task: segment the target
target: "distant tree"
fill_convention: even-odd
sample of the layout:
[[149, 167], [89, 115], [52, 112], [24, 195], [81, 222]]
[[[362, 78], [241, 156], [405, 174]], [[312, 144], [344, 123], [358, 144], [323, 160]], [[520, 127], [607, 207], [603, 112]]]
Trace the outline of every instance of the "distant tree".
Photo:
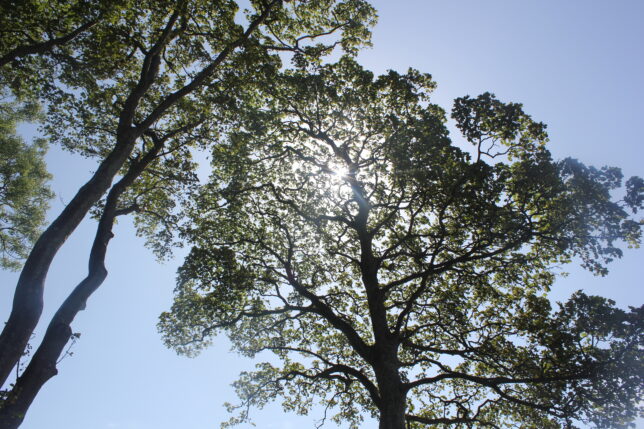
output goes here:
[[625, 211], [642, 209], [642, 179], [628, 179], [625, 199], [615, 203], [610, 194], [622, 185], [620, 169], [587, 167], [573, 159], [554, 161], [546, 148], [545, 126], [526, 115], [519, 104], [499, 102], [492, 94], [456, 99], [452, 116], [473, 149], [460, 148], [449, 140], [444, 110], [430, 102], [431, 77], [413, 70], [376, 77], [347, 58], [336, 64], [290, 72], [274, 82], [271, 102], [261, 111], [250, 111], [245, 124], [230, 134], [227, 144], [215, 147], [212, 179], [195, 197], [190, 210], [192, 222], [183, 232], [193, 246], [179, 273], [173, 310], [162, 315], [159, 326], [168, 345], [189, 356], [204, 347], [223, 329], [239, 352], [250, 357], [269, 350], [280, 360], [258, 364], [255, 372], [244, 372], [235, 386], [242, 402], [229, 424], [249, 421], [248, 409], [282, 397], [284, 409], [306, 414], [316, 399], [334, 413], [332, 419], [357, 429], [365, 414], [379, 419], [381, 429], [440, 427], [489, 427], [574, 428], [582, 421], [600, 428], [626, 427], [640, 409], [643, 386], [643, 309], [620, 310], [610, 300], [578, 292], [554, 309], [546, 296], [562, 265], [578, 258], [586, 268], [600, 275], [606, 274], [605, 263], [621, 255], [620, 244], [638, 245], [641, 226]]
[[[42, 313], [44, 284], [48, 269], [58, 250], [92, 208], [100, 222], [89, 259], [89, 271], [56, 313], [31, 361], [0, 406], [0, 428], [17, 427], [43, 384], [57, 373], [56, 362], [72, 335], [71, 322], [107, 275], [104, 258], [116, 216], [132, 213], [141, 234], [172, 241], [173, 208], [184, 189], [196, 183], [193, 151], [216, 143], [242, 106], [263, 100], [262, 89], [270, 84], [272, 75], [283, 66], [279, 52], [286, 52], [298, 58], [319, 58], [339, 46], [350, 53], [369, 41], [369, 28], [375, 19], [375, 11], [363, 0], [324, 0], [313, 2], [297, 0], [252, 0], [243, 14], [236, 1], [175, 0], [51, 1], [10, 2], [16, 7], [0, 18], [4, 32], [1, 50], [0, 83], [19, 97], [27, 95], [41, 100], [48, 109], [43, 131], [53, 144], [98, 161], [96, 170], [55, 220], [46, 228], [29, 253], [16, 286], [12, 310], [0, 337], [0, 384], [5, 384], [22, 353]], [[20, 47], [46, 44], [46, 49], [26, 51]], [[162, 253], [167, 247], [165, 241], [155, 249]]]
[[47, 141], [37, 137], [30, 145], [17, 134], [16, 128], [19, 123], [37, 121], [39, 116], [39, 106], [34, 103], [6, 103], [0, 103], [0, 267], [13, 270], [19, 269], [31, 246], [37, 237], [44, 222], [49, 200], [53, 195], [47, 183], [51, 177], [46, 168], [44, 158], [47, 148]]

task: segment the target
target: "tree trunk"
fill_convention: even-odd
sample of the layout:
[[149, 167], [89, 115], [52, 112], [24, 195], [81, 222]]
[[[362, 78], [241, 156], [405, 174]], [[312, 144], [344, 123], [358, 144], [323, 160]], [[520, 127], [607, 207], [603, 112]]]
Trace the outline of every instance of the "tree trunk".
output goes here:
[[397, 343], [391, 339], [376, 343], [377, 353], [377, 360], [374, 366], [374, 370], [376, 377], [381, 400], [378, 405], [380, 413], [379, 429], [405, 429], [406, 423], [405, 415], [406, 409], [406, 389], [399, 373], [400, 365], [397, 355]]
[[122, 210], [117, 210], [119, 198], [134, 182], [155, 158], [163, 146], [164, 140], [157, 140], [155, 145], [138, 163], [131, 165], [128, 171], [119, 182], [114, 185], [108, 194], [89, 258], [89, 272], [86, 278], [80, 282], [59, 308], [52, 319], [43, 339], [24, 373], [18, 379], [4, 403], [0, 404], [0, 429], [15, 429], [21, 424], [31, 404], [44, 384], [58, 372], [56, 366], [72, 333], [71, 324], [78, 312], [84, 309], [88, 299], [101, 285], [107, 276], [107, 271], [104, 262], [109, 242], [113, 236], [112, 229], [116, 216], [129, 213], [134, 207]]
[[38, 239], [24, 265], [16, 287], [11, 314], [0, 336], [0, 386], [4, 385], [12, 370], [22, 355], [42, 312], [44, 284], [49, 267], [58, 250], [83, 219], [91, 207], [97, 202], [110, 186], [112, 181], [132, 150], [136, 137], [131, 135], [117, 143], [114, 149], [102, 163], [89, 181], [81, 188], [59, 216], [49, 226]]
[[56, 363], [59, 356], [72, 334], [71, 328], [67, 325], [57, 323], [50, 326], [43, 341], [48, 341], [52, 347], [44, 348], [40, 347], [34, 355], [28, 367], [18, 380], [0, 409], [0, 429], [17, 429], [22, 422], [29, 407], [45, 382], [57, 374]]
[[379, 429], [405, 429], [406, 425], [405, 415], [406, 403], [404, 394], [401, 393], [388, 395], [383, 392], [382, 396], [382, 400], [380, 408], [380, 414]]
[[41, 343], [23, 374], [19, 377], [5, 402], [0, 407], [0, 429], [16, 429], [21, 424], [30, 406], [42, 387], [47, 381], [58, 373], [56, 366], [72, 334], [71, 323], [76, 315], [85, 305], [87, 299], [103, 282], [107, 276], [107, 272], [101, 263], [97, 266], [74, 290], [61, 306], [53, 318]]

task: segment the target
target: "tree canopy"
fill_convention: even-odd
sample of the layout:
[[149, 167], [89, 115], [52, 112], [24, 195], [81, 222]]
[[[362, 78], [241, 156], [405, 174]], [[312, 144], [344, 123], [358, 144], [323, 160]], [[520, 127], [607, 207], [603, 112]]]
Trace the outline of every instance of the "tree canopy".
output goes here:
[[39, 138], [28, 144], [17, 134], [16, 126], [22, 122], [33, 122], [39, 118], [39, 106], [35, 103], [4, 102], [0, 106], [0, 267], [14, 270], [19, 269], [31, 246], [37, 237], [44, 222], [49, 200], [53, 194], [47, 185], [50, 175], [47, 171], [44, 158], [47, 147], [46, 140]]
[[[280, 76], [271, 87], [271, 96], [261, 110], [250, 109], [223, 143], [215, 147], [212, 179], [194, 195], [183, 234], [193, 247], [179, 272], [174, 305], [158, 323], [168, 345], [189, 356], [209, 344], [217, 332], [226, 331], [238, 352], [248, 356], [276, 355], [269, 362], [259, 363], [256, 371], [242, 373], [236, 386], [241, 402], [230, 424], [249, 420], [248, 407], [263, 405], [281, 395], [285, 409], [305, 414], [317, 400], [333, 412], [332, 418], [358, 428], [364, 415], [377, 417], [381, 428], [462, 427], [578, 427], [581, 421], [602, 428], [626, 427], [638, 414], [643, 387], [642, 308], [618, 309], [610, 300], [577, 292], [566, 302], [553, 306], [546, 296], [563, 264], [578, 260], [596, 274], [606, 275], [606, 263], [621, 255], [621, 245], [638, 246], [642, 224], [631, 217], [643, 204], [644, 183], [637, 177], [624, 181], [619, 168], [591, 168], [574, 159], [553, 160], [548, 150], [545, 126], [524, 113], [520, 104], [500, 102], [491, 94], [456, 99], [451, 115], [471, 147], [454, 145], [446, 128], [446, 112], [429, 99], [435, 85], [430, 76], [411, 69], [405, 75], [392, 71], [377, 78], [346, 57], [336, 64], [305, 66]], [[626, 195], [617, 202], [615, 192]]]

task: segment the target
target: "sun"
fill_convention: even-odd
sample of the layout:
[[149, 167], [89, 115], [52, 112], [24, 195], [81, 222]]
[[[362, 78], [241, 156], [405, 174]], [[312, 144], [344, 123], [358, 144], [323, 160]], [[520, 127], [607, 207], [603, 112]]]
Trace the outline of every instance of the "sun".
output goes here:
[[333, 177], [338, 180], [341, 180], [347, 177], [349, 173], [349, 169], [345, 166], [333, 166], [330, 170]]

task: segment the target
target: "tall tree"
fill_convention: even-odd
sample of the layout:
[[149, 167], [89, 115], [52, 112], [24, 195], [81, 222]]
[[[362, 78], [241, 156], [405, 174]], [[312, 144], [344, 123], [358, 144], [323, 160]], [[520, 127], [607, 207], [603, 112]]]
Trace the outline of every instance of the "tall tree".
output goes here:
[[[14, 56], [0, 72], [1, 82], [18, 96], [26, 94], [39, 96], [48, 107], [44, 129], [51, 140], [69, 150], [99, 160], [97, 170], [37, 241], [26, 261], [17, 285], [11, 314], [0, 336], [0, 383], [4, 383], [21, 355], [41, 313], [45, 277], [56, 252], [89, 211], [111, 187], [108, 197], [97, 215], [101, 219], [96, 240], [106, 246], [111, 234], [111, 223], [117, 214], [138, 212], [137, 222], [145, 232], [156, 231], [172, 206], [168, 192], [178, 189], [176, 183], [190, 179], [190, 145], [217, 141], [240, 105], [262, 98], [258, 90], [281, 65], [278, 51], [288, 51], [299, 57], [319, 57], [339, 45], [349, 53], [368, 41], [369, 27], [375, 18], [374, 10], [363, 0], [328, 0], [317, 2], [270, 0], [251, 1], [245, 15], [240, 15], [237, 2], [188, 0], [146, 1], [123, 0], [114, 2], [91, 1], [55, 2], [34, 11], [43, 23], [52, 15], [52, 8], [61, 13], [80, 5], [96, 12], [72, 21], [68, 28], [78, 28], [91, 21], [83, 30], [41, 52]], [[16, 427], [25, 415], [14, 408], [26, 410], [42, 384], [56, 373], [54, 351], [36, 355], [49, 357], [32, 361], [39, 373], [37, 386], [29, 389], [14, 389], [0, 409], [0, 427]], [[59, 332], [55, 344], [70, 338], [72, 317], [84, 307], [88, 295], [105, 279], [104, 251], [90, 255], [90, 284], [82, 294], [73, 293], [63, 306], [74, 309], [61, 319], [54, 319], [48, 330]], [[7, 28], [18, 35], [2, 48], [4, 56], [37, 37], [21, 29], [30, 25], [20, 13]], [[59, 39], [43, 24], [40, 39]], [[112, 181], [119, 173], [123, 178], [112, 187]], [[47, 335], [41, 347], [51, 347]], [[318, 38], [332, 34], [326, 41]], [[28, 367], [24, 375], [33, 374]]]
[[14, 270], [19, 269], [31, 246], [37, 237], [44, 222], [49, 199], [53, 196], [47, 184], [51, 176], [47, 171], [44, 158], [47, 147], [46, 140], [39, 138], [28, 144], [17, 134], [16, 128], [19, 123], [36, 121], [39, 117], [39, 106], [35, 103], [25, 103], [8, 102], [0, 104], [0, 267]]
[[185, 234], [194, 246], [179, 272], [175, 301], [170, 312], [162, 314], [159, 326], [168, 345], [185, 354], [196, 353], [224, 329], [239, 352], [251, 356], [270, 350], [282, 363], [259, 363], [255, 372], [243, 373], [236, 385], [242, 403], [229, 424], [248, 421], [248, 409], [283, 396], [285, 409], [306, 414], [315, 398], [337, 413], [332, 418], [358, 428], [364, 413], [378, 418], [382, 429], [437, 427], [575, 427], [582, 421], [603, 428], [625, 427], [636, 417], [643, 388], [643, 309], [620, 310], [608, 299], [577, 293], [554, 309], [546, 296], [561, 265], [575, 259], [600, 276], [606, 274], [605, 263], [621, 255], [620, 244], [638, 245], [641, 226], [627, 212], [643, 208], [644, 182], [638, 178], [628, 179], [624, 199], [616, 203], [610, 195], [623, 184], [620, 169], [587, 167], [572, 158], [554, 162], [546, 148], [545, 126], [526, 115], [519, 104], [499, 102], [492, 94], [456, 99], [452, 115], [472, 148], [459, 148], [449, 140], [443, 109], [430, 103], [431, 77], [413, 70], [401, 75], [393, 71], [377, 78], [346, 57], [337, 64], [290, 72], [275, 82], [272, 101], [261, 111], [249, 112], [246, 123], [215, 149], [212, 180], [195, 196]]

